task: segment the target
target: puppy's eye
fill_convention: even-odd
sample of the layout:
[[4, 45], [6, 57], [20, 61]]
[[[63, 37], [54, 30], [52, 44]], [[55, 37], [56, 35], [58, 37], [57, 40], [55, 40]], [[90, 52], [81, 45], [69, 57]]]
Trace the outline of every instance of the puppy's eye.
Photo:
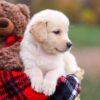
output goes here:
[[58, 31], [53, 31], [54, 34], [60, 34], [60, 30], [56, 30]]

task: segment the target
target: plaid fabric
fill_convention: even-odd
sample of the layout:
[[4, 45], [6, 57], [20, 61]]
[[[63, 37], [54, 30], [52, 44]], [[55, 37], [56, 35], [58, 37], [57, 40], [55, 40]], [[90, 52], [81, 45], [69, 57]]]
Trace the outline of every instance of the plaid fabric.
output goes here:
[[1, 72], [0, 70], [0, 100], [45, 100], [48, 98], [43, 94], [36, 93], [31, 87], [31, 84], [29, 79], [26, 75], [25, 73], [21, 72], [10, 71], [6, 71], [2, 70]]
[[75, 75], [69, 75], [65, 78], [66, 77], [61, 77], [57, 88], [55, 94], [50, 97], [49, 100], [74, 100], [76, 96], [80, 93], [80, 82]]
[[30, 82], [28, 78], [24, 73], [18, 72], [12, 72], [4, 71], [0, 71], [0, 100], [12, 100], [16, 98], [16, 100], [21, 100], [19, 99], [23, 100], [27, 99], [26, 98], [23, 92], [30, 84]]
[[28, 77], [27, 77], [25, 73], [22, 72], [8, 71], [1, 70], [0, 73], [0, 100], [48, 100], [46, 99], [51, 100], [74, 100], [75, 96], [78, 94], [79, 82], [77, 78], [73, 75], [68, 75], [67, 78], [63, 77], [60, 78], [58, 82], [57, 88], [55, 94], [50, 97], [49, 98], [45, 96], [45, 95], [41, 93], [42, 94], [37, 93], [33, 90], [32, 90], [30, 81]]

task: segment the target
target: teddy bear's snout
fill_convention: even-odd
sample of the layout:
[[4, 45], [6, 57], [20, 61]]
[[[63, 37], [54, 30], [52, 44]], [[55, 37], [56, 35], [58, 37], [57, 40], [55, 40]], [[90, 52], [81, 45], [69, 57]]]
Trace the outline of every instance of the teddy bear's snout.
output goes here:
[[1, 17], [0, 20], [0, 36], [7, 36], [11, 35], [14, 29], [14, 25], [11, 20], [10, 20], [7, 18]]

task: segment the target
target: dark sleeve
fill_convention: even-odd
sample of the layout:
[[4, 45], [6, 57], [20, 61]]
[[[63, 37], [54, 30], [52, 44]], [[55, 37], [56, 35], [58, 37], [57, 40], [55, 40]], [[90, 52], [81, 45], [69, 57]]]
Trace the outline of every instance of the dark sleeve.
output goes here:
[[71, 75], [67, 75], [64, 80], [64, 77], [62, 77], [59, 79], [58, 84], [56, 90], [56, 91], [53, 95], [49, 97], [49, 100], [74, 100], [76, 96], [80, 93], [80, 82], [76, 76], [72, 74]]

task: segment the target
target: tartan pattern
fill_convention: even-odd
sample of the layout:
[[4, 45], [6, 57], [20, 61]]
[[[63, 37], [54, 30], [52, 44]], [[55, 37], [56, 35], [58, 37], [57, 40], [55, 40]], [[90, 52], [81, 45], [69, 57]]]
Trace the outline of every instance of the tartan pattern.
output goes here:
[[0, 100], [74, 100], [75, 96], [80, 92], [79, 90], [80, 84], [79, 80], [75, 77], [77, 76], [71, 75], [66, 76], [68, 77], [63, 77], [63, 76], [59, 78], [56, 91], [51, 97], [48, 97], [41, 93], [42, 94], [40, 94], [36, 92], [31, 88], [31, 84], [29, 79], [26, 75], [25, 73], [21, 72], [9, 71], [1, 70], [0, 73]]
[[[68, 87], [68, 91], [66, 96], [68, 99], [69, 100], [74, 100], [74, 99], [80, 92], [80, 82], [75, 75], [68, 75], [67, 78], [66, 82], [65, 82]], [[68, 92], [69, 92], [69, 93], [68, 94]], [[67, 100], [67, 99], [66, 98], [66, 100]]]
[[20, 72], [6, 71], [0, 71], [0, 100], [26, 100], [27, 99], [24, 93], [23, 92], [30, 84], [30, 82], [28, 78], [24, 73]]
[[66, 79], [65, 77], [61, 77], [59, 84], [60, 83], [57, 88], [55, 94], [54, 94], [48, 99], [51, 100], [74, 100], [76, 96], [80, 93], [80, 82], [76, 76], [72, 74], [73, 75], [67, 75]]

